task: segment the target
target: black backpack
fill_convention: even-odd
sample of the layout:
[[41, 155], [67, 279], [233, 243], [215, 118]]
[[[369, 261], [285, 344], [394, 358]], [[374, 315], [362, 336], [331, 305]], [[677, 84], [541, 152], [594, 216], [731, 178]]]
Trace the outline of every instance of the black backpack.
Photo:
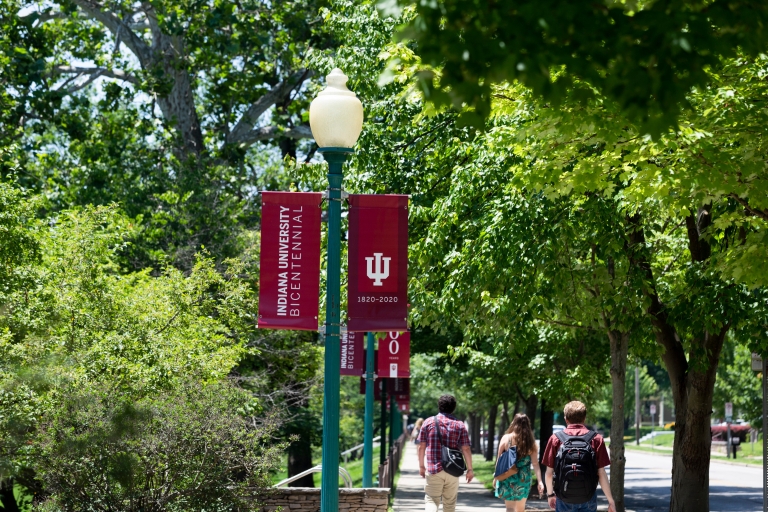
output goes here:
[[598, 470], [596, 460], [596, 454], [590, 443], [597, 433], [592, 431], [580, 436], [571, 436], [560, 430], [555, 436], [562, 442], [556, 455], [554, 470], [554, 490], [558, 498], [565, 503], [572, 504], [579, 504], [587, 502], [592, 498], [596, 490], [598, 482]]

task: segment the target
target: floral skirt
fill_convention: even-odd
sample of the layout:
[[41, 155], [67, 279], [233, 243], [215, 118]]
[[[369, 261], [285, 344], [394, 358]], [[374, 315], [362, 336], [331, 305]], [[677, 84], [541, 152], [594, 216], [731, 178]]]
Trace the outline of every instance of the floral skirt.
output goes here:
[[528, 498], [530, 491], [532, 480], [530, 462], [529, 459], [526, 465], [524, 460], [519, 462], [524, 463], [523, 467], [518, 466], [519, 472], [504, 480], [496, 482], [495, 496], [508, 501], [517, 501]]

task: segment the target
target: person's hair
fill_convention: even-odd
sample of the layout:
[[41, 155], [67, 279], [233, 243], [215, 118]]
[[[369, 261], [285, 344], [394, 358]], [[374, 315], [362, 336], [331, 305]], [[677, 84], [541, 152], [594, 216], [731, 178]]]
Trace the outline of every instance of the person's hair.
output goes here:
[[424, 421], [424, 419], [419, 417], [415, 423], [414, 429], [420, 429]]
[[517, 451], [518, 457], [523, 457], [532, 454], [535, 446], [535, 440], [530, 421], [527, 415], [523, 413], [520, 413], [515, 415], [511, 424], [505, 434], [513, 434], [515, 438], [515, 442], [517, 447]]
[[440, 413], [450, 414], [454, 412], [456, 408], [457, 404], [455, 397], [451, 395], [446, 394], [441, 396], [438, 401], [438, 409]]
[[567, 422], [573, 424], [583, 424], [586, 419], [587, 409], [585, 404], [579, 401], [572, 401], [565, 405], [564, 410], [564, 415]]

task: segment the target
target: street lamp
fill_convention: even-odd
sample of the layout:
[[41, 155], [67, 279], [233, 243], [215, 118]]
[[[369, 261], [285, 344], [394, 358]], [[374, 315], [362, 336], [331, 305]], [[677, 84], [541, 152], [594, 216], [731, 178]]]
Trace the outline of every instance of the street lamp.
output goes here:
[[340, 256], [342, 183], [342, 168], [344, 162], [353, 149], [362, 129], [363, 117], [362, 104], [353, 92], [346, 88], [348, 77], [339, 69], [335, 67], [327, 77], [327, 86], [310, 104], [310, 126], [321, 153], [329, 164], [327, 263], [324, 391], [321, 490], [321, 512], [338, 512], [339, 430], [340, 387]]

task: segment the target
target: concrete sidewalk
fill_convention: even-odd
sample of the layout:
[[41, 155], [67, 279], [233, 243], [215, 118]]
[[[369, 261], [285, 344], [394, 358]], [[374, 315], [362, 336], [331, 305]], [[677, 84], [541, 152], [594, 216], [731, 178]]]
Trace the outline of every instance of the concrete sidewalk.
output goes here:
[[[406, 446], [401, 465], [401, 474], [398, 482], [393, 505], [394, 512], [423, 512], [425, 508], [424, 479], [419, 475], [418, 466], [417, 447], [409, 441]], [[467, 484], [465, 478], [461, 476], [456, 512], [481, 512], [489, 509], [506, 510], [504, 501], [494, 497], [491, 491], [484, 488], [482, 484], [475, 480]], [[526, 505], [526, 510], [550, 510], [545, 501], [529, 501]]]

